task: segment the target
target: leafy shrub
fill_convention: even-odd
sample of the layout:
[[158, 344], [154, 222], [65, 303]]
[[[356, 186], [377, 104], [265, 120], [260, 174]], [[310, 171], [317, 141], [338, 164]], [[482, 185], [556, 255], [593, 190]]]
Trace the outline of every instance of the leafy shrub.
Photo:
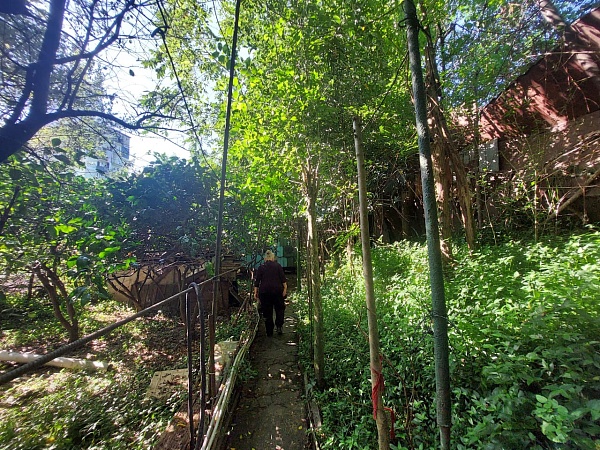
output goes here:
[[[448, 307], [451, 379], [453, 394], [453, 445], [460, 449], [547, 448], [597, 448], [600, 412], [600, 304], [600, 233], [592, 232], [570, 237], [553, 237], [541, 242], [513, 241], [492, 247], [486, 247], [471, 256], [465, 249], [458, 250], [456, 265], [446, 279], [446, 298]], [[435, 448], [439, 433], [436, 425], [433, 344], [426, 246], [403, 243], [374, 249], [373, 254], [378, 320], [386, 386], [384, 402], [396, 412], [396, 449]], [[327, 274], [323, 290], [325, 325], [327, 388], [318, 394], [323, 420], [321, 442], [324, 448], [372, 449], [377, 441], [375, 424], [371, 415], [369, 359], [365, 303], [359, 258]], [[309, 367], [309, 325], [306, 317], [300, 330], [303, 335], [301, 353]]]

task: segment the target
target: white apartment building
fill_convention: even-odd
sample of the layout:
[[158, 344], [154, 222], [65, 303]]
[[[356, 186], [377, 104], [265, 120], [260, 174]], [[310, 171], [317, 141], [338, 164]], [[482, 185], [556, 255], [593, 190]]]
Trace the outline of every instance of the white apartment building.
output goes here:
[[81, 168], [78, 172], [87, 178], [97, 178], [105, 176], [110, 173], [114, 173], [128, 169], [131, 165], [130, 158], [130, 137], [113, 128], [110, 135], [105, 135], [100, 143], [99, 157], [85, 157], [83, 160], [85, 167]]

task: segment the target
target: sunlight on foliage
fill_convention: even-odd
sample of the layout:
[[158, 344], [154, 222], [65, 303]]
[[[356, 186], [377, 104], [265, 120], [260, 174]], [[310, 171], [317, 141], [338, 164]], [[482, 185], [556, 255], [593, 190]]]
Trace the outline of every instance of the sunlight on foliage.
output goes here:
[[[449, 313], [450, 364], [453, 395], [453, 442], [458, 449], [553, 448], [558, 445], [565, 449], [595, 448], [595, 439], [600, 433], [598, 422], [600, 415], [600, 319], [600, 233], [593, 230], [588, 233], [567, 237], [553, 237], [539, 242], [513, 241], [494, 247], [485, 247], [470, 256], [465, 249], [459, 249], [455, 267], [446, 274], [446, 295]], [[374, 272], [381, 346], [386, 386], [384, 402], [396, 412], [396, 441], [394, 449], [435, 448], [437, 440], [432, 324], [426, 247], [419, 244], [404, 243], [373, 248]], [[323, 417], [320, 441], [323, 448], [370, 449], [377, 438], [371, 409], [369, 359], [364, 291], [360, 259], [356, 258], [336, 268], [330, 267], [323, 287], [326, 339], [326, 389], [316, 394]], [[301, 356], [309, 366], [310, 340], [306, 308], [301, 326]]]
[[[146, 390], [155, 371], [185, 367], [183, 353], [176, 350], [177, 344], [183, 342], [183, 328], [170, 319], [158, 314], [151, 319], [137, 319], [105, 337], [91, 343], [86, 350], [97, 359], [110, 362], [112, 368], [106, 372], [69, 371], [46, 367], [2, 387], [0, 391], [0, 448], [21, 449], [43, 448], [62, 449], [84, 448], [103, 449], [147, 449], [159, 437], [179, 407], [185, 394], [177, 390], [165, 401], [145, 397]], [[39, 328], [37, 322], [46, 312], [44, 305], [32, 303], [24, 313], [31, 321], [28, 327], [36, 332], [28, 334], [19, 322], [13, 322], [13, 329], [5, 331], [1, 341], [5, 349], [25, 343], [32, 346], [46, 345], [50, 342], [60, 343], [55, 336], [61, 336], [59, 325], [53, 322], [53, 315], [46, 316], [47, 328]], [[116, 302], [103, 302], [87, 308], [82, 317], [82, 327], [87, 333], [131, 315], [131, 310]], [[174, 347], [165, 352], [169, 347], [154, 348], [159, 335], [165, 339], [174, 340]]]

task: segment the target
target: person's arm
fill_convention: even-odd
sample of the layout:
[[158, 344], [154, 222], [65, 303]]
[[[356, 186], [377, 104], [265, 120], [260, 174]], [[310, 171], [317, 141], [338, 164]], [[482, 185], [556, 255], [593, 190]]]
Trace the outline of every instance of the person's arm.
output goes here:
[[283, 288], [282, 296], [285, 298], [287, 294], [287, 279], [285, 275], [285, 273], [282, 266], [278, 263], [278, 269], [280, 280], [282, 284]]
[[255, 286], [254, 289], [254, 298], [257, 300], [259, 300], [259, 292], [258, 287]]

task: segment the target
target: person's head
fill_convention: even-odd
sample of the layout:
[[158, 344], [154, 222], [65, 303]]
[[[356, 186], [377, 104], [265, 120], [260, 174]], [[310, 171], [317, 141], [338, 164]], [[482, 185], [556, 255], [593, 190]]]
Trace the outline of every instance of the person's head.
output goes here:
[[275, 261], [275, 257], [274, 253], [270, 250], [267, 250], [264, 256], [264, 260], [267, 261]]

